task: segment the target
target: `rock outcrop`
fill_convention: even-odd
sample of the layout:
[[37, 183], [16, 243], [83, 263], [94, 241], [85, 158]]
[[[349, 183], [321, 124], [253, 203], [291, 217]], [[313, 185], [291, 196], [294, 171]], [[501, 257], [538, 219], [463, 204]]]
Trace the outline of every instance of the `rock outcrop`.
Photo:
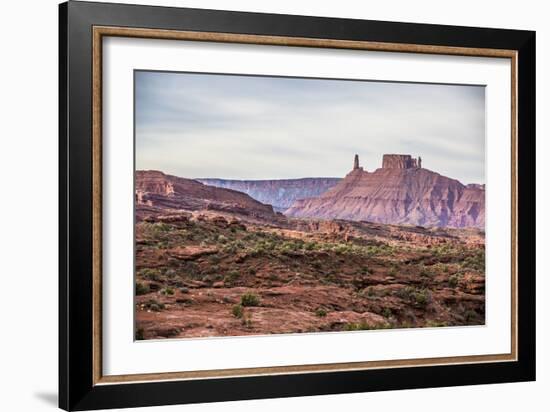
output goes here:
[[182, 178], [165, 174], [159, 171], [137, 171], [135, 177], [136, 207], [150, 207], [166, 209], [187, 210], [218, 210], [249, 215], [266, 216], [274, 215], [273, 208], [269, 205], [264, 204], [239, 191], [209, 186], [203, 184], [195, 180]]
[[206, 185], [239, 191], [247, 194], [254, 199], [262, 203], [272, 205], [275, 210], [281, 212], [289, 208], [295, 201], [299, 199], [319, 196], [333, 187], [343, 179], [339, 178], [312, 178], [269, 180], [234, 180], [206, 178], [196, 180]]
[[421, 158], [416, 159], [411, 157], [411, 155], [393, 154], [384, 154], [383, 157], [382, 168], [392, 168], [403, 169], [420, 168], [421, 162]]
[[408, 155], [383, 155], [383, 167], [371, 172], [365, 171], [357, 165], [340, 183], [320, 196], [298, 200], [284, 213], [289, 216], [328, 219], [362, 220], [381, 223], [422, 225], [421, 226], [475, 227], [483, 228], [485, 224], [485, 185], [464, 185], [457, 180], [446, 177], [430, 170], [421, 168], [421, 158], [415, 159]]

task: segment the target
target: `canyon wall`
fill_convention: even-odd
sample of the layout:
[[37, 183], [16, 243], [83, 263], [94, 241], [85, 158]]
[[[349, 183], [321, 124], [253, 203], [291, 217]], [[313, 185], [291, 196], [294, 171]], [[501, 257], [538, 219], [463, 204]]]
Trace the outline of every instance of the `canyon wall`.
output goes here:
[[196, 180], [206, 185], [235, 190], [245, 193], [262, 203], [272, 205], [276, 211], [283, 211], [289, 208], [296, 200], [304, 198], [315, 197], [321, 195], [341, 181], [341, 178], [307, 178], [291, 179], [269, 180], [237, 180], [206, 178]]

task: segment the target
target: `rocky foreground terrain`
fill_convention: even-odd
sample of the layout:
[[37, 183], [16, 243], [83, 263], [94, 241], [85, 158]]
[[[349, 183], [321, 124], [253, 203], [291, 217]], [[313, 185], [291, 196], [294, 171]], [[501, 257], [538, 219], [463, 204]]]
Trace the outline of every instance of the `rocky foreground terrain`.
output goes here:
[[479, 229], [428, 228], [357, 221], [289, 218], [241, 193], [151, 171], [136, 173], [136, 339], [149, 339], [365, 330], [387, 328], [431, 327], [485, 324], [485, 271], [484, 232]]

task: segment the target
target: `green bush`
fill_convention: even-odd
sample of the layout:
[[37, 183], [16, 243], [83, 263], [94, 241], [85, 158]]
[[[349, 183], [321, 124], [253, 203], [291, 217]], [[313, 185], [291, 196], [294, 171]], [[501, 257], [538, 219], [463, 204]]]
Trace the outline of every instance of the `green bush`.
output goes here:
[[234, 270], [228, 272], [224, 279], [224, 281], [229, 282], [233, 282], [240, 278], [240, 274], [238, 271]]
[[135, 292], [137, 296], [142, 295], [144, 295], [150, 292], [150, 287], [140, 282], [136, 282]]
[[471, 309], [464, 311], [464, 317], [465, 321], [469, 323], [475, 321], [478, 316], [477, 312]]
[[323, 308], [318, 308], [315, 312], [316, 316], [321, 317], [326, 317], [327, 315], [327, 311]]
[[142, 269], [139, 273], [140, 276], [146, 279], [153, 281], [157, 281], [161, 280], [161, 275], [159, 270], [157, 269], [153, 269], [145, 268], [147, 269]]
[[432, 296], [430, 291], [426, 289], [417, 289], [414, 287], [408, 286], [401, 289], [396, 292], [396, 295], [401, 298], [409, 301], [419, 306], [426, 306], [432, 302]]
[[216, 265], [220, 263], [221, 259], [219, 255], [215, 254], [208, 256], [208, 258], [209, 262], [214, 265]]
[[425, 327], [444, 327], [448, 326], [448, 323], [444, 321], [429, 320], [427, 321], [426, 322]]
[[386, 329], [390, 328], [390, 324], [384, 323], [374, 325], [370, 325], [366, 322], [364, 321], [360, 321], [362, 322], [354, 322], [348, 323], [344, 325], [344, 330], [347, 331], [373, 330], [378, 329]]
[[169, 287], [168, 287], [161, 289], [160, 293], [164, 295], [174, 295], [175, 292], [173, 288]]
[[474, 255], [466, 257], [462, 262], [462, 267], [466, 269], [477, 271], [485, 271], [485, 251], [477, 251]]
[[241, 304], [237, 304], [232, 307], [232, 314], [237, 318], [242, 318], [244, 313], [243, 307]]
[[144, 329], [142, 328], [137, 328], [135, 334], [135, 340], [144, 340]]
[[166, 232], [170, 231], [172, 227], [170, 225], [163, 223], [156, 223], [155, 226], [157, 230], [162, 232]]
[[417, 305], [424, 306], [425, 306], [430, 303], [431, 303], [432, 298], [431, 293], [427, 290], [423, 289], [423, 290], [416, 291], [413, 296], [415, 301]]
[[151, 299], [145, 303], [143, 305], [145, 309], [150, 310], [156, 312], [158, 312], [165, 309], [165, 305], [163, 303], [159, 302], [154, 299]]
[[245, 307], [252, 306], [258, 306], [260, 303], [260, 299], [256, 294], [252, 293], [247, 293], [241, 296], [241, 305]]
[[461, 278], [461, 275], [459, 274], [454, 274], [449, 277], [448, 282], [450, 287], [457, 287]]

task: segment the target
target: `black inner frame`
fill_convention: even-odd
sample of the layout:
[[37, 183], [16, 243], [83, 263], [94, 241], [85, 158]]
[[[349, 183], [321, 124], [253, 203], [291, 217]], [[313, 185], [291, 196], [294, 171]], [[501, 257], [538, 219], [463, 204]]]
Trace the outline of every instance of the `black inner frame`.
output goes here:
[[[59, 407], [68, 410], [83, 410], [314, 395], [509, 382], [535, 380], [535, 32], [526, 31], [297, 16], [70, 1], [59, 6]], [[518, 361], [454, 365], [409, 367], [339, 372], [331, 372], [159, 382], [93, 385], [92, 332], [92, 29], [94, 25], [333, 39], [516, 50], [518, 54], [517, 101], [518, 131], [518, 220]]]

